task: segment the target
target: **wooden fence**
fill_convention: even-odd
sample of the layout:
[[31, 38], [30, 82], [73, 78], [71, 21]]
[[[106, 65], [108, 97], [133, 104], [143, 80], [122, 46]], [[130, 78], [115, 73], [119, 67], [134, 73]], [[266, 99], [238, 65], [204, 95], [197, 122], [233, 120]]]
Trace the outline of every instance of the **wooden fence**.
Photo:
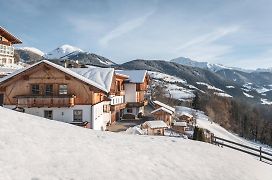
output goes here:
[[272, 152], [269, 152], [265, 150], [261, 147], [256, 147], [244, 145], [239, 143], [224, 139], [219, 137], [213, 136], [212, 139], [212, 144], [219, 145], [234, 149], [257, 157], [261, 160], [260, 161], [271, 162], [268, 164], [272, 164]]

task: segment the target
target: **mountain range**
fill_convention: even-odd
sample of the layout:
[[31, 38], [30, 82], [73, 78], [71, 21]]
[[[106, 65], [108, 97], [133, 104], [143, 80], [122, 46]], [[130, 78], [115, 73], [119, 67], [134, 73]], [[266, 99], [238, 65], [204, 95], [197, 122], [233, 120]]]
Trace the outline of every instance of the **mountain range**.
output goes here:
[[106, 67], [114, 67], [122, 69], [142, 69], [159, 72], [168, 75], [177, 77], [182, 79], [192, 86], [203, 92], [213, 90], [220, 89], [222, 93], [229, 97], [236, 97], [251, 102], [265, 104], [272, 104], [272, 73], [271, 69], [265, 69], [249, 70], [232, 67], [228, 67], [220, 64], [214, 64], [206, 62], [200, 62], [192, 60], [188, 58], [180, 57], [169, 61], [163, 60], [147, 60], [139, 59], [130, 61], [122, 64], [118, 64], [105, 57], [92, 53], [84, 51], [82, 49], [69, 45], [63, 45], [47, 53], [45, 53], [35, 48], [24, 48], [16, 49], [15, 54], [20, 58], [19, 60], [26, 63], [31, 64], [42, 59], [48, 59], [56, 62], [67, 60], [76, 61], [82, 64]]

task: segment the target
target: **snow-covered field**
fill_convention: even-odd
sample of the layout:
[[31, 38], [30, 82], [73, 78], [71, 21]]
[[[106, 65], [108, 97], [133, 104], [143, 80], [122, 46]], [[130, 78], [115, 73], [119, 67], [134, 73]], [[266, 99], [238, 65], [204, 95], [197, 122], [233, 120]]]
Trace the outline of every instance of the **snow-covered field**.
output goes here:
[[255, 160], [252, 156], [234, 151], [226, 148], [222, 148], [205, 143], [188, 140], [181, 138], [158, 137], [152, 136], [139, 136], [96, 131], [82, 128], [67, 124], [9, 110], [0, 107], [0, 155], [0, 179], [7, 180], [42, 179], [75, 179], [143, 179], [183, 179], [192, 180], [199, 179], [250, 180], [255, 179], [266, 180], [270, 180], [272, 176], [272, 166]]
[[[195, 96], [192, 89], [195, 89], [195, 87], [191, 86], [188, 85], [186, 81], [177, 77], [173, 76], [158, 72], [150, 71], [147, 73], [149, 74], [151, 78], [153, 78], [155, 83], [159, 85], [164, 85], [162, 86], [166, 87], [166, 91], [168, 92], [167, 96], [170, 96], [175, 99], [182, 100], [186, 100], [194, 98]], [[187, 88], [181, 87], [180, 84], [181, 84], [186, 87], [189, 87]]]

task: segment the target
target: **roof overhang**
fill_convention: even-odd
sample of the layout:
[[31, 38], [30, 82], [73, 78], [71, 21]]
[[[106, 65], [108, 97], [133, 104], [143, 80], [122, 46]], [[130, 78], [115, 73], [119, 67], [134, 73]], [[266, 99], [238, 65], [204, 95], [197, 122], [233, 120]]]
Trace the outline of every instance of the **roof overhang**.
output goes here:
[[13, 44], [21, 44], [22, 42], [22, 41], [7, 31], [7, 30], [0, 26], [0, 35], [4, 37]]

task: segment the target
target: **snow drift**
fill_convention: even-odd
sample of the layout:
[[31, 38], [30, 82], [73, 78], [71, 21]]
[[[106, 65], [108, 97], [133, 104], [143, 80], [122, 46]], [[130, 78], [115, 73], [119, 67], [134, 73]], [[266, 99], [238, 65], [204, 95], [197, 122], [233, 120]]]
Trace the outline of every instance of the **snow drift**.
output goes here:
[[204, 143], [178, 138], [143, 136], [138, 136], [96, 131], [82, 128], [67, 124], [9, 110], [0, 107], [0, 155], [0, 179], [48, 179], [52, 180], [57, 179], [113, 179], [155, 179], [224, 179], [228, 180], [235, 179], [243, 180], [259, 179], [263, 180], [272, 178], [272, 166], [266, 164], [255, 160], [252, 156], [227, 149]]

